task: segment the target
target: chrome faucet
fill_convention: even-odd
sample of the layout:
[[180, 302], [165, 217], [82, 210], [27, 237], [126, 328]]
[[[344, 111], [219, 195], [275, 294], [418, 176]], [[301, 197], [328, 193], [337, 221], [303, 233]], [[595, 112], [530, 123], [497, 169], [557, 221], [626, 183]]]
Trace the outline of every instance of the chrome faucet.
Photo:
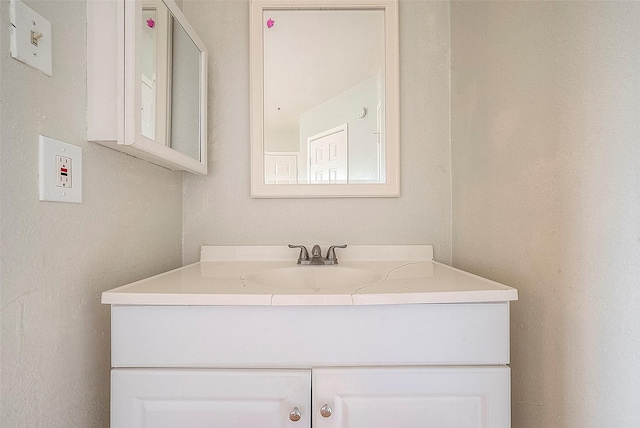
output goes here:
[[339, 264], [335, 252], [335, 248], [346, 248], [347, 244], [330, 246], [327, 252], [327, 256], [323, 259], [321, 252], [321, 247], [317, 244], [312, 247], [311, 258], [306, 247], [302, 245], [295, 245], [289, 244], [288, 248], [300, 248], [300, 253], [297, 264], [306, 265], [330, 265]]

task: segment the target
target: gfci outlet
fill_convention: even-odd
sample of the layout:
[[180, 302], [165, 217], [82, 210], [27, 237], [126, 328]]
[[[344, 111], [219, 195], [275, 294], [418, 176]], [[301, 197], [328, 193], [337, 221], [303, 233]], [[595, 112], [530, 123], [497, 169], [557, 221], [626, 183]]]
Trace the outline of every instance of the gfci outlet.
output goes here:
[[70, 157], [60, 155], [56, 155], [56, 187], [63, 187], [72, 188], [72, 162]]
[[39, 135], [39, 200], [44, 201], [82, 203], [82, 148], [44, 136]]

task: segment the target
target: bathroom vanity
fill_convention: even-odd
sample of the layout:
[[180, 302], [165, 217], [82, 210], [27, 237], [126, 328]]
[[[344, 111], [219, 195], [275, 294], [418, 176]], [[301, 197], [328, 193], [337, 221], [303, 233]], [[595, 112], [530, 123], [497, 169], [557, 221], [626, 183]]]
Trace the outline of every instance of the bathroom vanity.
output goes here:
[[517, 299], [517, 290], [432, 261], [432, 246], [353, 246], [337, 251], [338, 266], [296, 266], [297, 252], [286, 247], [203, 247], [198, 263], [105, 292], [101, 302], [112, 305], [112, 380], [111, 427], [315, 427], [376, 428], [432, 426], [442, 428], [510, 428], [509, 302]]

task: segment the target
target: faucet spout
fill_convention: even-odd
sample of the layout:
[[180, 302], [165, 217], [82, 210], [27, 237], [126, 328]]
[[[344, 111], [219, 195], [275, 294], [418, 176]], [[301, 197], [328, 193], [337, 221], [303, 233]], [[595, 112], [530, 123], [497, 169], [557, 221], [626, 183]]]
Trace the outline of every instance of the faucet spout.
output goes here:
[[322, 259], [321, 251], [321, 247], [317, 244], [312, 247], [311, 254], [311, 259], [309, 264], [314, 265], [324, 265], [325, 263], [323, 257]]

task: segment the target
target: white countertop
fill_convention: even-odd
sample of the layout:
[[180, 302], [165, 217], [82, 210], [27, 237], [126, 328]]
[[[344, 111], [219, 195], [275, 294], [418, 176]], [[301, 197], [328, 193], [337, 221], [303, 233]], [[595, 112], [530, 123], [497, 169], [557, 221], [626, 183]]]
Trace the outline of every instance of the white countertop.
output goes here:
[[[242, 305], [362, 305], [492, 302], [517, 300], [517, 290], [431, 260], [433, 255], [432, 246], [412, 245], [408, 246], [351, 246], [343, 250], [335, 250], [340, 264], [332, 266], [302, 266], [296, 264], [298, 252], [286, 247], [233, 247], [223, 246], [202, 248], [200, 262], [104, 292], [102, 296], [102, 303], [116, 305], [185, 305], [189, 306]], [[251, 276], [262, 271], [287, 268], [289, 272], [302, 273], [290, 269], [335, 269], [330, 273], [339, 273], [338, 268], [346, 272], [350, 269], [359, 269], [369, 271], [377, 278], [375, 282], [335, 288], [331, 284], [310, 288], [301, 288], [295, 284], [269, 285], [253, 282]]]

